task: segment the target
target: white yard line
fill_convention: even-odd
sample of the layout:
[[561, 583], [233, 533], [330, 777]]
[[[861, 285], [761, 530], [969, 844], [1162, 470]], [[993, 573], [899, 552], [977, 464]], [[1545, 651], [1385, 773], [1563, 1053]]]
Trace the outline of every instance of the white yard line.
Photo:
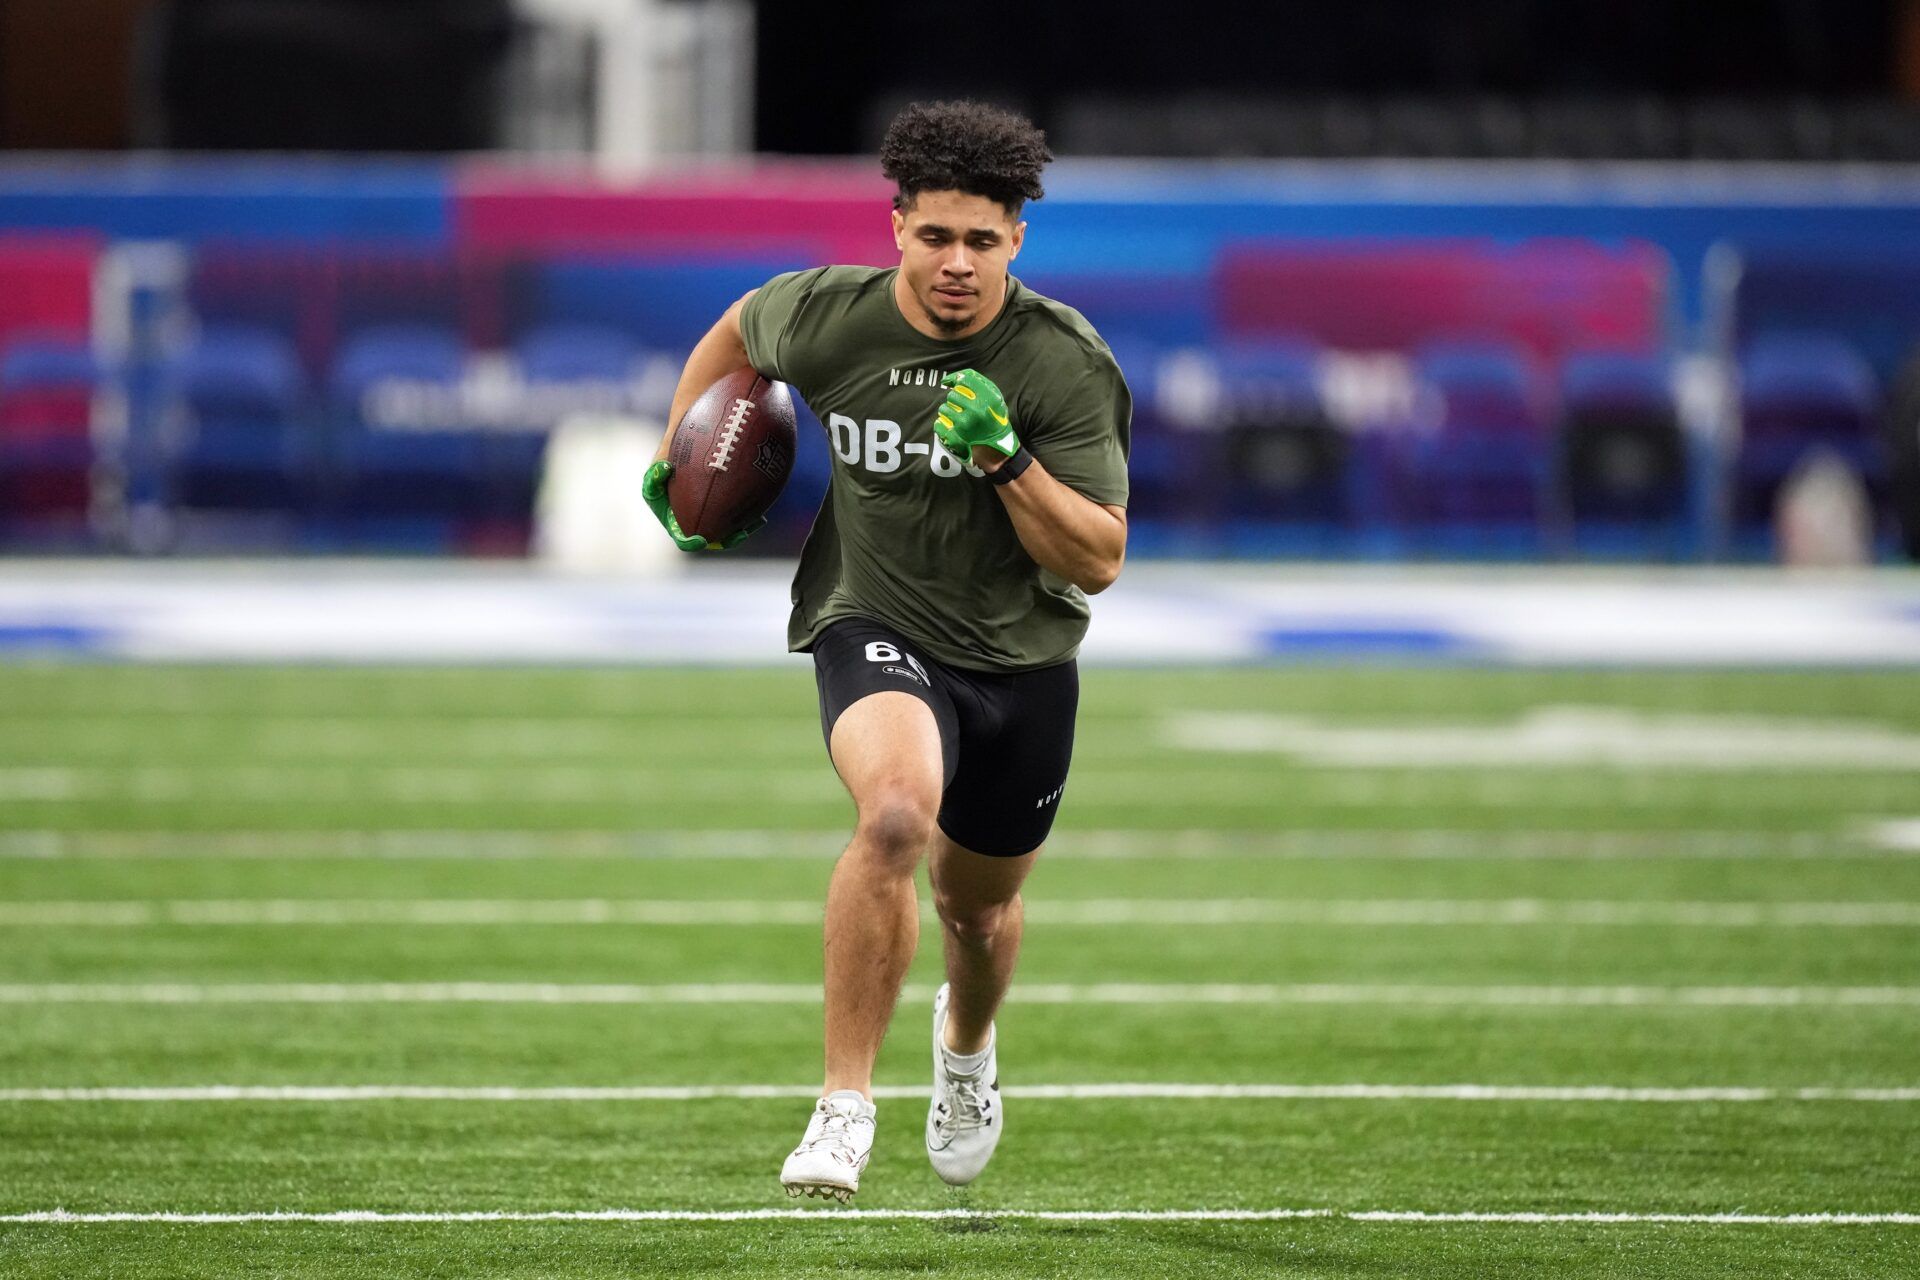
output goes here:
[[[843, 810], [846, 796], [827, 767], [777, 768], [753, 762], [734, 768], [551, 764], [450, 765], [327, 763], [306, 765], [0, 765], [0, 808], [112, 803], [193, 813], [215, 803], [225, 809], [298, 805], [328, 807], [376, 804], [474, 811], [495, 819], [502, 810], [545, 812], [588, 804], [629, 805], [663, 794], [725, 806], [739, 802], [742, 776], [750, 776], [755, 801], [803, 807], [813, 819]], [[1227, 768], [1207, 757], [1183, 754], [1151, 768], [1090, 766], [1074, 777], [1069, 793], [1079, 804], [1150, 817], [1164, 808], [1168, 794], [1247, 824], [1276, 812], [1275, 785], [1316, 805], [1368, 815], [1397, 811], [1412, 819], [1438, 804], [1535, 813], [1545, 806], [1593, 807], [1595, 799], [1627, 801], [1691, 797], [1707, 786], [1715, 796], [1735, 795], [1746, 812], [1792, 816], [1815, 800], [1866, 812], [1912, 804], [1911, 769], [1835, 767], [1816, 773], [1799, 770], [1694, 774], [1666, 766], [1598, 769], [1574, 764], [1546, 772], [1491, 765], [1423, 768], [1382, 765], [1331, 765], [1275, 778], [1257, 761]]]
[[1877, 847], [1894, 852], [1920, 854], [1920, 818], [1889, 819], [1863, 824], [1861, 832], [1862, 837]]
[[1285, 924], [1378, 927], [1425, 926], [1568, 925], [1707, 927], [1812, 926], [1847, 928], [1920, 925], [1920, 903], [1880, 902], [1659, 902], [1522, 899], [1488, 900], [1239, 900], [1099, 900], [1035, 902], [1027, 910], [1037, 922], [1076, 925], [1191, 925]]
[[[1670, 1087], [1591, 1085], [1528, 1086], [1483, 1084], [1396, 1085], [1382, 1084], [1231, 1084], [1117, 1082], [1113, 1083], [1010, 1085], [1003, 1092], [1015, 1099], [1059, 1101], [1122, 1100], [1263, 1100], [1650, 1103], [1656, 1104], [1809, 1102], [1920, 1103], [1920, 1087], [1877, 1088], [1708, 1086]], [[196, 1086], [133, 1086], [0, 1089], [0, 1103], [187, 1103], [250, 1102], [347, 1103], [375, 1101], [570, 1102], [646, 1102], [817, 1098], [816, 1085], [737, 1085], [642, 1086], [220, 1085]], [[918, 1099], [927, 1096], [926, 1085], [880, 1085], [872, 1091], [876, 1099]]]
[[[1016, 986], [1011, 998], [1023, 1004], [1135, 1005], [1384, 1005], [1574, 1007], [1672, 1006], [1691, 1007], [1920, 1007], [1920, 986], [1585, 986], [1357, 984], [1220, 984], [1139, 983], [1039, 984]], [[584, 1005], [672, 1004], [676, 1005], [815, 1004], [822, 998], [815, 984], [628, 984], [471, 982], [397, 983], [65, 983], [0, 985], [0, 1004], [424, 1004], [457, 1003]], [[901, 994], [907, 1000], [931, 999], [933, 988], [910, 983]]]
[[[154, 805], [332, 803], [378, 802], [423, 805], [548, 806], [595, 802], [612, 803], [669, 793], [725, 801], [737, 796], [742, 772], [725, 768], [546, 764], [496, 765], [325, 764], [303, 765], [228, 765], [189, 767], [162, 765], [0, 766], [0, 804], [113, 800]], [[757, 796], [780, 801], [837, 800], [842, 793], [826, 770], [754, 766], [750, 772]]]
[[1318, 1208], [1267, 1209], [1085, 1210], [847, 1209], [656, 1210], [620, 1209], [540, 1211], [391, 1212], [355, 1210], [324, 1212], [277, 1211], [214, 1213], [176, 1212], [73, 1212], [62, 1209], [0, 1215], [3, 1224], [73, 1225], [131, 1223], [210, 1225], [259, 1223], [404, 1224], [611, 1222], [885, 1221], [1024, 1220], [1056, 1222], [1263, 1222], [1326, 1219], [1365, 1223], [1414, 1224], [1512, 1224], [1844, 1226], [1855, 1225], [1920, 1225], [1920, 1213], [1869, 1213], [1823, 1212], [1780, 1214], [1734, 1213], [1593, 1212], [1567, 1213], [1536, 1212], [1384, 1210], [1347, 1211]]
[[[1920, 902], [1684, 902], [1521, 899], [1477, 900], [1414, 899], [1298, 900], [1240, 898], [1188, 900], [1112, 899], [1034, 901], [1026, 909], [1034, 922], [1064, 926], [1242, 926], [1275, 925], [1366, 927], [1471, 926], [1610, 926], [1694, 928], [1804, 927], [1845, 928], [1920, 927]], [[541, 900], [504, 899], [344, 900], [313, 899], [0, 902], [0, 927], [283, 926], [575, 926], [612, 925], [729, 927], [819, 926], [824, 908], [815, 900], [670, 901], [596, 898]]]
[[102, 927], [171, 925], [175, 926], [484, 925], [569, 925], [734, 926], [819, 925], [824, 904], [810, 901], [510, 900], [456, 899], [422, 900], [189, 900], [97, 902], [0, 902], [0, 926]]
[[[628, 756], [658, 741], [660, 726], [668, 725], [677, 739], [691, 729], [769, 737], [784, 728], [809, 737], [818, 724], [813, 715], [716, 717], [695, 711], [648, 710], [644, 716], [576, 715], [464, 715], [442, 711], [410, 712], [402, 721], [385, 715], [351, 716], [265, 712], [240, 717], [188, 707], [148, 715], [165, 714], [166, 742], [197, 753], [258, 761], [288, 759], [317, 763], [391, 759], [415, 743], [430, 743], [433, 755], [453, 764], [484, 764], [507, 760], [586, 760], [613, 755]], [[130, 711], [124, 714], [42, 712], [10, 717], [25, 741], [48, 744], [70, 758], [89, 756], [109, 761], [140, 749], [127, 730]]]
[[[1575, 861], [1872, 858], [1920, 858], [1920, 841], [1887, 841], [1875, 829], [1850, 833], [1729, 831], [1353, 830], [1240, 831], [1224, 829], [1058, 831], [1046, 849], [1049, 860], [1265, 859], [1318, 861], [1350, 859]], [[0, 832], [0, 859], [95, 859], [178, 858], [287, 860], [534, 859], [831, 859], [846, 845], [846, 828], [805, 831], [731, 830], [264, 830], [197, 832], [152, 829], [112, 831], [22, 829]]]
[[1728, 714], [1653, 712], [1618, 706], [1544, 705], [1528, 708], [1506, 722], [1415, 722], [1371, 724], [1254, 712], [1181, 712], [1164, 719], [1161, 737], [1174, 747], [1195, 752], [1273, 754], [1318, 767], [1432, 769], [1562, 769], [1570, 767], [1691, 773], [1778, 770], [1874, 770], [1908, 774], [1920, 769], [1920, 734], [1876, 721]]

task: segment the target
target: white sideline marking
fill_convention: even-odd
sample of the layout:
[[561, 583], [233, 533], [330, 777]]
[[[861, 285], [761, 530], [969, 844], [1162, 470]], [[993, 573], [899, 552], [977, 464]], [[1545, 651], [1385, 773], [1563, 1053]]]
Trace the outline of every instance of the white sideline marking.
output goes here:
[[1259, 713], [1180, 713], [1167, 720], [1164, 737], [1174, 746], [1196, 752], [1280, 753], [1317, 766], [1347, 768], [1560, 768], [1583, 765], [1619, 768], [1705, 771], [1831, 769], [1909, 772], [1920, 770], [1920, 736], [1874, 722], [1737, 715], [1676, 715], [1605, 706], [1540, 706], [1502, 724], [1436, 723], [1357, 725]]
[[[1920, 835], [1910, 842], [1880, 840], [1872, 830], [1860, 833], [1725, 831], [1357, 830], [1236, 831], [1224, 829], [1058, 831], [1047, 848], [1048, 860], [1268, 859], [1314, 861], [1348, 859], [1475, 860], [1712, 860], [1920, 857]], [[39, 859], [89, 858], [350, 859], [781, 859], [830, 860], [845, 847], [848, 830], [786, 831], [746, 830], [536, 830], [226, 831], [201, 833], [166, 830], [89, 831], [18, 829], [0, 833], [0, 858]]]
[[1872, 824], [1865, 830], [1866, 838], [1877, 846], [1889, 851], [1911, 853], [1920, 853], [1920, 818], [1893, 819]]
[[819, 925], [823, 917], [823, 903], [803, 901], [520, 900], [462, 899], [419, 900], [191, 900], [102, 902], [66, 901], [0, 903], [0, 926], [111, 926], [492, 925], [601, 925], [718, 926]]
[[189, 1212], [127, 1212], [81, 1213], [61, 1209], [0, 1215], [0, 1223], [60, 1225], [155, 1223], [206, 1225], [261, 1223], [398, 1224], [470, 1223], [609, 1222], [878, 1221], [1026, 1220], [1056, 1222], [1262, 1222], [1323, 1219], [1368, 1223], [1441, 1224], [1613, 1224], [1819, 1226], [1920, 1224], [1920, 1213], [1852, 1213], [1826, 1212], [1783, 1214], [1729, 1213], [1591, 1212], [1572, 1213], [1391, 1210], [1347, 1211], [1315, 1208], [1275, 1209], [1100, 1210], [844, 1209], [769, 1209], [702, 1211], [618, 1209], [558, 1211], [381, 1212], [377, 1211], [197, 1213]]
[[[1010, 1097], [1028, 1100], [1394, 1100], [1637, 1103], [1752, 1103], [1794, 1101], [1888, 1103], [1920, 1102], [1920, 1087], [1879, 1088], [1669, 1087], [1588, 1085], [1581, 1086], [1318, 1084], [1121, 1083], [1010, 1085], [1003, 1091]], [[0, 1089], [0, 1102], [61, 1103], [114, 1102], [353, 1102], [398, 1100], [507, 1102], [628, 1102], [818, 1098], [818, 1086], [753, 1084], [677, 1086], [443, 1086], [401, 1085], [133, 1086]], [[876, 1099], [918, 1099], [927, 1096], [926, 1085], [880, 1085], [872, 1090]]]
[[[465, 808], [491, 816], [503, 808], [567, 817], [584, 804], [630, 806], [636, 797], [665, 794], [717, 803], [717, 812], [738, 812], [739, 769], [574, 766], [543, 764], [484, 766], [327, 766], [69, 766], [23, 769], [0, 765], [0, 807], [112, 802], [196, 814], [214, 802], [224, 807], [303, 805], [346, 812], [372, 801], [434, 809]], [[1666, 762], [1640, 764], [1575, 759], [1553, 772], [1437, 756], [1423, 764], [1352, 764], [1308, 759], [1316, 771], [1289, 784], [1316, 802], [1372, 817], [1395, 810], [1413, 820], [1438, 803], [1531, 813], [1545, 804], [1592, 805], [1597, 789], [1629, 799], [1671, 794], [1683, 798], [1706, 784], [1683, 765]], [[1208, 762], [1220, 758], [1161, 756], [1159, 768], [1091, 768], [1073, 783], [1079, 803], [1152, 818], [1171, 785], [1187, 801], [1252, 824], [1275, 811], [1271, 789], [1244, 769], [1221, 769]], [[1747, 811], [1790, 817], [1811, 798], [1869, 811], [1910, 804], [1912, 765], [1897, 767], [1861, 748], [1862, 763], [1792, 764], [1746, 774], [1722, 771]], [[845, 813], [847, 798], [828, 770], [755, 766], [756, 798], [807, 807], [813, 822]], [[1513, 764], [1551, 763], [1549, 759], [1528, 757]]]
[[[1638, 1006], [1734, 1007], [1811, 1007], [1920, 1006], [1920, 986], [1839, 987], [1819, 986], [1482, 986], [1390, 984], [1041, 984], [1016, 986], [1012, 998], [1023, 1004], [1148, 1005], [1189, 1004], [1272, 1005], [1312, 1004], [1581, 1007]], [[0, 1003], [223, 1004], [499, 1003], [569, 1005], [610, 1004], [818, 1004], [822, 994], [815, 984], [623, 984], [444, 982], [430, 983], [126, 984], [64, 983], [0, 985]], [[931, 999], [934, 988], [910, 983], [901, 992], [905, 1001]]]
[[[1064, 926], [1234, 926], [1276, 924], [1373, 927], [1434, 926], [1637, 926], [1733, 928], [1756, 927], [1920, 927], [1920, 902], [1660, 902], [1523, 899], [1449, 900], [1090, 899], [1033, 902], [1026, 909], [1035, 922]], [[0, 902], [0, 927], [491, 925], [819, 926], [823, 904], [808, 900], [710, 901], [583, 899], [552, 900], [478, 899], [379, 900], [266, 899], [262, 900], [62, 901]]]
[[[738, 793], [739, 771], [721, 768], [616, 767], [525, 763], [517, 765], [256, 765], [193, 767], [166, 765], [26, 767], [0, 766], [0, 803], [121, 800], [146, 804], [359, 803], [375, 800], [411, 805], [502, 804], [561, 806], [580, 803], [629, 801], [639, 795], [667, 793], [729, 801]], [[841, 793], [824, 770], [761, 767], [752, 770], [756, 788], [767, 798], [796, 802], [839, 800]]]

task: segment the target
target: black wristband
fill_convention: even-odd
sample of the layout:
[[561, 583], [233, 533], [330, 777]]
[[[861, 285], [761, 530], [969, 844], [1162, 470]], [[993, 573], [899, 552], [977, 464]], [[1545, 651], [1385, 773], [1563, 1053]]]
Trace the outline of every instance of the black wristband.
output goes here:
[[1034, 461], [1034, 456], [1021, 444], [1012, 455], [998, 468], [991, 472], [986, 473], [988, 479], [996, 485], [1007, 485], [1023, 474]]

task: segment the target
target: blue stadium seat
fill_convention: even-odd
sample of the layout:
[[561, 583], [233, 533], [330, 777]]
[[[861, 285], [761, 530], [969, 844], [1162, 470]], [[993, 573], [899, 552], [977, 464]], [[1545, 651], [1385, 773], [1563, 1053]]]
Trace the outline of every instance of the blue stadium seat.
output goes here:
[[482, 431], [455, 422], [408, 425], [370, 420], [371, 397], [379, 395], [383, 384], [402, 384], [446, 402], [457, 396], [466, 363], [464, 348], [451, 329], [424, 325], [388, 325], [358, 331], [342, 342], [330, 381], [339, 505], [347, 517], [485, 519], [502, 515], [490, 482], [488, 441]]
[[[604, 325], [557, 323], [531, 327], [516, 340], [512, 350], [524, 382], [536, 395], [549, 391], [563, 394], [564, 403], [584, 411], [628, 413], [643, 411], [632, 403], [631, 386], [642, 351], [630, 335]], [[488, 441], [488, 470], [493, 488], [535, 490], [543, 466], [548, 428], [555, 422], [554, 407], [549, 401], [545, 416], [528, 424], [527, 429], [498, 433]]]
[[1830, 450], [1851, 465], [1878, 497], [1883, 497], [1886, 478], [1884, 443], [1879, 436], [1880, 388], [1871, 366], [1849, 341], [1827, 333], [1795, 331], [1759, 334], [1747, 346], [1740, 356], [1741, 434], [1733, 469], [1735, 521], [1752, 525], [1768, 520], [1777, 488], [1803, 457], [1816, 447]]
[[1276, 408], [1290, 412], [1319, 408], [1319, 368], [1323, 353], [1318, 345], [1308, 340], [1234, 340], [1215, 346], [1213, 353], [1223, 395], [1229, 405], [1257, 408]]
[[1429, 343], [1415, 352], [1416, 377], [1439, 396], [1442, 415], [1439, 425], [1441, 432], [1474, 435], [1516, 434], [1524, 437], [1536, 433], [1545, 422], [1543, 390], [1538, 373], [1524, 349], [1513, 343], [1475, 340]]
[[330, 385], [336, 406], [359, 415], [364, 395], [380, 381], [397, 379], [415, 382], [457, 384], [464, 369], [465, 357], [461, 342], [452, 330], [435, 326], [406, 324], [377, 326], [354, 333], [342, 343], [336, 355]]
[[310, 494], [319, 460], [312, 432], [301, 430], [309, 390], [292, 342], [262, 326], [209, 326], [168, 370], [168, 381], [190, 424], [191, 434], [168, 461], [169, 489], [175, 502], [190, 508], [261, 510], [301, 507]]
[[514, 351], [527, 382], [624, 382], [631, 374], [639, 348], [630, 335], [603, 325], [559, 323], [538, 326], [524, 333], [515, 344]]
[[1105, 334], [1132, 397], [1130, 515], [1146, 520], [1169, 519], [1188, 515], [1194, 476], [1210, 465], [1179, 434], [1164, 412], [1161, 397], [1161, 369], [1169, 351], [1160, 344], [1132, 333]]
[[1272, 340], [1231, 342], [1214, 349], [1213, 361], [1218, 381], [1219, 474], [1212, 478], [1224, 500], [1225, 514], [1236, 519], [1291, 526], [1298, 551], [1328, 549], [1336, 531], [1352, 517], [1354, 503], [1348, 434], [1328, 415], [1320, 389], [1321, 350], [1307, 341]]
[[1116, 363], [1119, 367], [1131, 393], [1136, 415], [1157, 402], [1160, 367], [1165, 354], [1164, 345], [1136, 335], [1123, 333], [1110, 337], [1104, 335]]
[[1556, 509], [1578, 547], [1643, 554], [1660, 549], [1670, 556], [1680, 551], [1690, 517], [1691, 478], [1701, 470], [1683, 430], [1672, 385], [1672, 368], [1664, 356], [1628, 351], [1599, 350], [1570, 353], [1560, 369], [1560, 417], [1555, 450]]
[[15, 338], [0, 354], [0, 388], [11, 394], [50, 389], [91, 388], [101, 379], [103, 368], [88, 339], [79, 335], [30, 334]]
[[176, 382], [186, 403], [202, 421], [236, 418], [288, 418], [299, 406], [306, 392], [306, 381], [291, 341], [273, 330], [251, 326], [212, 326], [203, 331], [198, 340], [179, 357], [175, 367]]
[[1820, 332], [1776, 332], [1757, 336], [1741, 354], [1742, 397], [1750, 401], [1766, 403], [1794, 400], [1820, 405], [1870, 408], [1877, 398], [1878, 386], [1870, 366], [1851, 343], [1842, 337]]
[[1520, 346], [1502, 341], [1478, 339], [1427, 344], [1414, 353], [1413, 368], [1419, 384], [1430, 398], [1434, 419], [1416, 423], [1397, 440], [1398, 490], [1395, 505], [1416, 541], [1440, 553], [1531, 554], [1539, 550], [1550, 462], [1547, 431], [1551, 399], [1531, 358]]
[[1562, 407], [1619, 405], [1626, 406], [1673, 405], [1671, 364], [1664, 355], [1618, 350], [1592, 350], [1571, 352], [1563, 360], [1560, 373]]

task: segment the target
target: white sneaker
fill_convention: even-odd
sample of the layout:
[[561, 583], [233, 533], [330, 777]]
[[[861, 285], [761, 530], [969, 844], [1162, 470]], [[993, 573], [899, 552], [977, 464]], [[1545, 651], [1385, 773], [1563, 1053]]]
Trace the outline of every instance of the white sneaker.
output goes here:
[[949, 1068], [950, 1053], [944, 1046], [943, 1035], [950, 989], [943, 983], [936, 996], [933, 1021], [934, 1086], [926, 1127], [926, 1148], [934, 1170], [943, 1181], [954, 1186], [966, 1185], [977, 1177], [989, 1161], [1000, 1138], [1003, 1128], [994, 1033], [990, 1027], [986, 1057], [977, 1071], [962, 1075]]
[[854, 1090], [839, 1090], [819, 1100], [800, 1144], [785, 1160], [780, 1177], [790, 1197], [808, 1195], [848, 1202], [858, 1189], [859, 1175], [869, 1161], [875, 1130], [876, 1106]]

